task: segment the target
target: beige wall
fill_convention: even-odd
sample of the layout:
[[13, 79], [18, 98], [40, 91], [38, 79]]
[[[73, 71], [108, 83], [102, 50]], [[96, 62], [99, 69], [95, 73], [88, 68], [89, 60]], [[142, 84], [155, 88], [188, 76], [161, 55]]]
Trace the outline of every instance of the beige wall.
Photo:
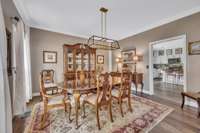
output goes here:
[[[155, 41], [164, 39], [185, 34], [187, 35], [187, 42], [197, 41], [200, 40], [200, 13], [187, 17], [179, 20], [162, 26], [145, 32], [141, 33], [137, 35], [126, 38], [120, 41], [120, 45], [122, 49], [127, 49], [131, 48], [136, 47], [138, 55], [139, 54], [145, 55], [144, 56], [144, 61], [138, 64], [138, 68], [137, 70], [144, 73], [144, 85], [145, 90], [149, 90], [149, 73], [147, 68], [145, 67], [148, 65], [149, 61], [149, 43]], [[187, 81], [188, 85], [188, 89], [193, 90], [200, 90], [200, 72], [199, 67], [200, 69], [200, 55], [195, 55], [191, 56], [188, 56], [188, 79]], [[118, 53], [117, 51], [113, 53], [113, 58], [115, 59], [119, 52]], [[115, 70], [117, 65], [113, 65], [113, 69]], [[114, 60], [113, 64], [116, 64]]]
[[[48, 31], [32, 28], [31, 27], [30, 34], [30, 39], [31, 59], [32, 79], [33, 89], [33, 93], [35, 93], [39, 92], [39, 74], [42, 69], [46, 69], [50, 68], [55, 70], [55, 81], [58, 82], [62, 82], [63, 80], [63, 44], [69, 44], [82, 43], [86, 43], [87, 41], [86, 39], [72, 36], [62, 34]], [[49, 51], [57, 51], [57, 57], [58, 55], [57, 64], [43, 64], [43, 52], [44, 50]], [[107, 70], [108, 70], [108, 51], [97, 51], [97, 55], [104, 55], [105, 57], [104, 69]]]

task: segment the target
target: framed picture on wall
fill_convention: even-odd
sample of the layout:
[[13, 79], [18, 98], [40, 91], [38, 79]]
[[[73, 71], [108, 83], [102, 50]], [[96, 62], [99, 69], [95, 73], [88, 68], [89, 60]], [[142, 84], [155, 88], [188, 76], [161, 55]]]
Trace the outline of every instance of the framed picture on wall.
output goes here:
[[182, 54], [182, 48], [176, 48], [175, 50], [175, 54]]
[[136, 56], [136, 49], [131, 49], [133, 50], [126, 50], [122, 51], [122, 59], [123, 63], [127, 64], [130, 63], [134, 63], [133, 58], [135, 54]]
[[158, 56], [158, 51], [157, 50], [153, 50], [153, 55], [154, 57]]
[[188, 46], [188, 50], [190, 55], [196, 55], [200, 54], [200, 41], [195, 41], [197, 42], [190, 42]]
[[57, 63], [57, 52], [55, 51], [43, 51], [43, 63]]
[[165, 51], [163, 50], [159, 50], [158, 53], [159, 56], [164, 56]]
[[166, 53], [167, 56], [172, 55], [173, 51], [172, 49], [168, 49], [167, 48]]
[[97, 55], [97, 64], [104, 64], [104, 55]]

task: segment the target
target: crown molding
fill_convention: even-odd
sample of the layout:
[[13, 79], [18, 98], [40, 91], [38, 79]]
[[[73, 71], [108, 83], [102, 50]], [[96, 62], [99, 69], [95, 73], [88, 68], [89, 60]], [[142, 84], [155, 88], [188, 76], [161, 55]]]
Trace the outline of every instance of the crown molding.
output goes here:
[[50, 28], [49, 28], [42, 26], [34, 25], [30, 25], [31, 28], [34, 28], [48, 31], [57, 33], [66, 35], [79, 38], [83, 39], [87, 39], [91, 36], [78, 35], [80, 34], [66, 32], [64, 31], [57, 30]]
[[131, 33], [125, 36], [120, 38], [119, 40], [123, 40], [125, 39], [141, 33], [147, 31], [151, 30], [158, 27], [169, 23], [183, 18], [187, 17], [196, 13], [200, 12], [200, 6], [197, 7], [189, 10], [188, 10], [184, 12], [182, 12], [178, 14], [177, 14], [174, 16], [163, 19], [157, 22], [146, 26], [142, 28], [137, 31]]
[[23, 2], [25, 1], [22, 0], [13, 0], [13, 2], [16, 8], [20, 15], [20, 16], [25, 23], [26, 25], [30, 26], [31, 19], [29, 15], [28, 10], [23, 6]]

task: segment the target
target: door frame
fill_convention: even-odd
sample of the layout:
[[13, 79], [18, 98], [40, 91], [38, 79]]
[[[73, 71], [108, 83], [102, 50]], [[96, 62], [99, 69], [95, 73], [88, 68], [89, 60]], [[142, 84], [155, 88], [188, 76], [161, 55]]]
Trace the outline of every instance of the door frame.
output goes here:
[[154, 93], [154, 89], [153, 74], [153, 45], [160, 43], [174, 40], [183, 39], [184, 41], [183, 53], [184, 55], [184, 79], [183, 83], [184, 87], [183, 90], [186, 91], [187, 91], [187, 67], [188, 69], [187, 63], [188, 65], [187, 59], [188, 61], [187, 56], [187, 41], [186, 34], [183, 34], [183, 35], [172, 37], [165, 39], [160, 40], [148, 43], [150, 44], [149, 47], [149, 78], [150, 92], [149, 92], [152, 96]]

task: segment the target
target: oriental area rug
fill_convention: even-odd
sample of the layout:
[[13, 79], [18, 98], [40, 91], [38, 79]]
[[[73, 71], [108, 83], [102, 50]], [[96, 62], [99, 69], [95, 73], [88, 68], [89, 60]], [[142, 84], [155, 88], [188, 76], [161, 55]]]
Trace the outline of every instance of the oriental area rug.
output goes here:
[[113, 100], [112, 105], [112, 110], [113, 118], [114, 122], [110, 122], [109, 115], [107, 109], [103, 108], [100, 110], [99, 115], [100, 120], [101, 130], [98, 130], [96, 118], [95, 109], [90, 105], [86, 105], [85, 109], [86, 111], [86, 118], [81, 117], [82, 115], [80, 110], [79, 125], [80, 125], [78, 129], [76, 129], [75, 118], [75, 111], [73, 107], [71, 117], [72, 121], [70, 123], [68, 117], [68, 113], [65, 113], [63, 108], [58, 109], [54, 109], [49, 111], [47, 120], [45, 124], [46, 125], [44, 129], [40, 129], [41, 118], [43, 110], [43, 103], [37, 103], [34, 107], [32, 111], [31, 116], [26, 119], [26, 126], [25, 133], [145, 133], [149, 131], [165, 118], [169, 114], [174, 110], [172, 108], [162, 104], [152, 101], [148, 99], [136, 96], [132, 96], [132, 100], [131, 100], [133, 112], [132, 113], [128, 110], [128, 106], [127, 102], [123, 101], [123, 107], [124, 117], [121, 116], [119, 105], [117, 101]]

